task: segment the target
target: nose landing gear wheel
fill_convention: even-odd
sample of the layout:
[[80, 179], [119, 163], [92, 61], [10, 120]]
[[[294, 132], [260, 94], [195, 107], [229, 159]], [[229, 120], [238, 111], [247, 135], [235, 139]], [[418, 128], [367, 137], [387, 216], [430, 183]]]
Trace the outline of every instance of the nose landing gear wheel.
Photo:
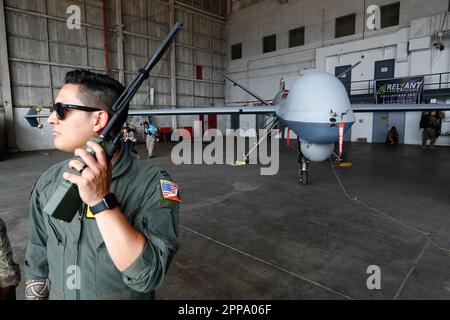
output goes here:
[[309, 177], [308, 171], [301, 171], [300, 169], [299, 173], [300, 181], [299, 181], [301, 185], [302, 185], [306, 186], [308, 183], [308, 175]]
[[300, 168], [299, 173], [299, 183], [302, 185], [308, 185], [309, 174], [308, 171], [302, 171]]
[[299, 172], [298, 170], [299, 178], [299, 183], [302, 185], [308, 185], [309, 181], [309, 173], [308, 168], [309, 162], [305, 157], [301, 156], [299, 163]]
[[297, 157], [299, 169], [298, 170], [299, 180], [299, 184], [302, 185], [308, 185], [309, 181], [309, 169], [308, 171], [309, 160], [304, 157], [301, 151], [301, 142], [299, 138], [298, 141], [298, 159]]

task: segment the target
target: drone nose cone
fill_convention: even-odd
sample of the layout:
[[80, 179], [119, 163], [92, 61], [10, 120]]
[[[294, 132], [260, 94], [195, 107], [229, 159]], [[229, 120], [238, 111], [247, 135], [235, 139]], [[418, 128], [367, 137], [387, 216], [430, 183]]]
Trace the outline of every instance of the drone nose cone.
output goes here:
[[344, 112], [349, 108], [350, 102], [345, 88], [340, 80], [330, 74], [322, 72], [311, 72], [300, 78], [293, 86], [290, 93], [292, 99], [303, 111], [320, 111], [341, 110]]
[[322, 72], [311, 72], [300, 78], [295, 82], [290, 91], [288, 100], [280, 116], [284, 122], [298, 134], [301, 138], [313, 143], [324, 144], [330, 144], [337, 140], [339, 135], [337, 123], [344, 122], [346, 131], [354, 122], [355, 120], [351, 107], [347, 92], [340, 80], [330, 74]]
[[292, 121], [323, 123], [330, 123], [330, 118], [336, 118], [337, 122], [354, 122], [354, 118], [347, 92], [341, 81], [334, 76], [330, 74], [322, 72], [310, 72], [297, 80], [293, 85], [290, 91], [288, 100], [285, 107], [283, 116], [284, 119]]

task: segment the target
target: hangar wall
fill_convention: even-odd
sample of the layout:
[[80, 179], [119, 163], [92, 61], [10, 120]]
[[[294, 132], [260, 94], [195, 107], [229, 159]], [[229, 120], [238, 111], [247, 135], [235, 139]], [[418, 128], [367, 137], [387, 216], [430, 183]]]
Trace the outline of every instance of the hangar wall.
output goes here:
[[[142, 67], [172, 27], [173, 21], [181, 21], [184, 25], [176, 40], [176, 53], [172, 62], [170, 53], [166, 54], [161, 62], [152, 71], [150, 79], [143, 84], [133, 100], [131, 108], [150, 108], [151, 102], [156, 107], [172, 106], [175, 102], [179, 106], [220, 105], [224, 103], [224, 81], [212, 72], [213, 68], [223, 69], [224, 59], [224, 27], [227, 8], [226, 0], [210, 1], [186, 0], [181, 1], [167, 0], [107, 0], [108, 47], [110, 75], [127, 84], [133, 79], [138, 69]], [[84, 68], [101, 73], [105, 73], [104, 36], [101, 0], [38, 0], [32, 1], [0, 0], [4, 6], [4, 21], [0, 21], [5, 27], [10, 83], [14, 116], [14, 129], [16, 148], [21, 151], [53, 148], [50, 126], [43, 119], [44, 129], [31, 128], [23, 117], [31, 106], [49, 106], [55, 98], [67, 71], [77, 68]], [[170, 116], [154, 118], [159, 127], [192, 126], [192, 121], [199, 117], [179, 116], [174, 119]], [[67, 12], [69, 5], [77, 5], [81, 10], [81, 29], [68, 29], [66, 22], [71, 13]], [[129, 120], [138, 126], [144, 120], [141, 116]], [[224, 120], [220, 118], [217, 125], [224, 127]], [[3, 107], [0, 107], [0, 120], [4, 117]], [[0, 121], [0, 127], [2, 131], [6, 121]], [[201, 75], [198, 77], [197, 66], [201, 66]], [[176, 67], [171, 71], [171, 63]], [[118, 39], [122, 39], [122, 47]], [[154, 95], [150, 94], [154, 87]]]
[[[287, 89], [301, 75], [311, 70], [319, 70], [334, 73], [335, 67], [354, 64], [364, 55], [363, 62], [352, 71], [352, 81], [374, 79], [374, 61], [386, 59], [395, 59], [395, 77], [449, 72], [450, 60], [450, 37], [443, 37], [444, 51], [436, 50], [433, 45], [433, 36], [437, 31], [450, 29], [450, 24], [447, 12], [449, 4], [447, 0], [432, 0], [428, 1], [414, 0], [373, 0], [370, 4], [384, 5], [400, 2], [399, 25], [371, 31], [365, 27], [364, 2], [368, 7], [369, 1], [351, 0], [340, 1], [337, 7], [335, 1], [316, 1], [310, 0], [281, 2], [274, 0], [265, 0], [230, 14], [226, 28], [227, 54], [230, 55], [230, 46], [242, 42], [242, 58], [234, 60], [227, 59], [227, 69], [229, 74], [267, 99], [272, 99], [278, 88], [278, 82], [281, 76], [285, 74]], [[352, 128], [351, 135], [352, 142], [361, 136], [372, 142], [373, 113], [357, 114], [357, 120]], [[408, 112], [405, 116], [405, 144], [419, 144], [421, 132], [418, 126], [420, 113]], [[335, 18], [356, 13], [355, 34], [335, 39]], [[305, 45], [289, 48], [289, 30], [305, 26]], [[254, 99], [227, 83], [226, 94], [227, 102], [245, 101]], [[276, 51], [262, 54], [262, 37], [276, 33]], [[450, 145], [450, 137], [439, 137], [437, 144]], [[443, 123], [443, 132], [450, 131], [450, 122]], [[251, 123], [256, 118], [248, 116], [245, 121]], [[436, 78], [428, 77], [424, 81], [436, 81]], [[447, 73], [442, 81], [449, 81]], [[450, 112], [445, 116], [450, 119]]]

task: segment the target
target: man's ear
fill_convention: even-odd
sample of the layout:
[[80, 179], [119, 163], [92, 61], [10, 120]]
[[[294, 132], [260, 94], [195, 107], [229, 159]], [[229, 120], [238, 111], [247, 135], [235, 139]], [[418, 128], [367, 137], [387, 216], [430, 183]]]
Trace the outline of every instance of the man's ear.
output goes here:
[[99, 110], [101, 111], [95, 112], [94, 125], [93, 130], [96, 132], [100, 132], [105, 128], [107, 124], [109, 119], [109, 115], [107, 111], [103, 110]]

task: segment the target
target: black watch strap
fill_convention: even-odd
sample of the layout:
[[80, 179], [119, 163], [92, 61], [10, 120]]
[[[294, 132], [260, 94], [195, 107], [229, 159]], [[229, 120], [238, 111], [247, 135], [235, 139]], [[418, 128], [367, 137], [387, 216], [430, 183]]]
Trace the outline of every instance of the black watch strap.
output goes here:
[[103, 211], [115, 208], [119, 205], [119, 203], [117, 199], [113, 193], [109, 193], [98, 203], [90, 208], [91, 211], [93, 215], [95, 215]]

